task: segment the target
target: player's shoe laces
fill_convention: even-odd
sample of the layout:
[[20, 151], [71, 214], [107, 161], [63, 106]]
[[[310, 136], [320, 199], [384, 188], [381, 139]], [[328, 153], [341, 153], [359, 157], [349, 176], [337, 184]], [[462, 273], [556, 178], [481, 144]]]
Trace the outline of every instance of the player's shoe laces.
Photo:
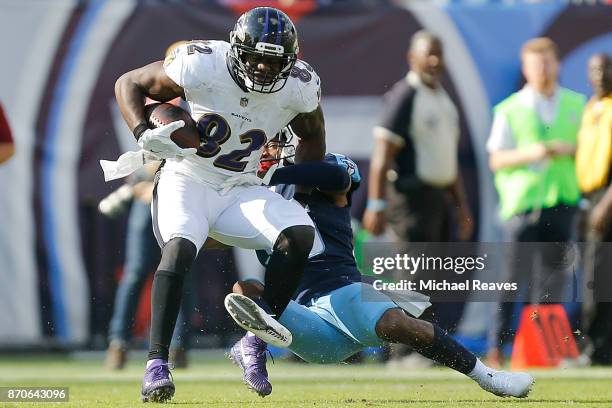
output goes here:
[[232, 293], [227, 295], [224, 302], [226, 310], [238, 325], [244, 329], [251, 332], [267, 343], [277, 347], [285, 348], [290, 346], [292, 340], [292, 336], [289, 330], [269, 315], [251, 299], [245, 296], [238, 294]]
[[256, 336], [247, 334], [240, 339], [230, 350], [229, 357], [233, 362], [243, 370], [243, 379], [248, 388], [252, 390], [262, 397], [269, 395], [272, 391], [272, 386], [268, 379], [268, 373], [266, 367], [266, 360], [267, 344], [262, 340]]
[[172, 381], [168, 363], [162, 359], [154, 359], [150, 365], [146, 368], [141, 391], [141, 396], [142, 402], [156, 402], [163, 403], [171, 400], [175, 391], [175, 387]]
[[535, 380], [530, 374], [517, 372], [517, 373], [496, 370], [488, 368], [487, 373], [479, 378], [473, 378], [483, 389], [496, 395], [502, 397], [511, 397], [523, 398], [527, 397], [532, 388]]

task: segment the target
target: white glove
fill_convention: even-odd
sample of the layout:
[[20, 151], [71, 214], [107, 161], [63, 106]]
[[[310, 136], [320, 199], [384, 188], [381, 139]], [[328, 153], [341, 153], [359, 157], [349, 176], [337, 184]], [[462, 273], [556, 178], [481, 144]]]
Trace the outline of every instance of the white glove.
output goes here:
[[197, 153], [197, 149], [193, 148], [181, 148], [171, 140], [171, 134], [176, 130], [184, 126], [185, 122], [181, 120], [153, 129], [148, 129], [143, 133], [138, 142], [139, 145], [145, 150], [155, 155], [158, 159], [179, 158]]

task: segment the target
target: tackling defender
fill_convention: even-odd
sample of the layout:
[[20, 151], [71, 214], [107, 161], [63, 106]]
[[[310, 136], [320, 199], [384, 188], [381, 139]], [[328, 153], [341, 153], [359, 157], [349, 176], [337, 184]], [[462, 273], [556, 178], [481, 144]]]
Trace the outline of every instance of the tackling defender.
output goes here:
[[[256, 175], [262, 148], [268, 139], [290, 123], [302, 141], [297, 151], [297, 161], [321, 160], [325, 151], [324, 120], [320, 105], [320, 80], [310, 65], [297, 59], [298, 41], [295, 26], [284, 13], [271, 7], [259, 7], [242, 14], [230, 35], [230, 41], [194, 41], [177, 47], [166, 59], [129, 72], [119, 78], [115, 87], [116, 97], [123, 116], [142, 148], [165, 160], [155, 190], [152, 206], [154, 231], [162, 250], [161, 261], [154, 277], [151, 300], [152, 314], [149, 352], [141, 393], [142, 401], [166, 402], [172, 398], [175, 388], [167, 366], [168, 349], [179, 309], [184, 276], [191, 267], [198, 252], [208, 237], [230, 246], [272, 250], [265, 281], [266, 286], [260, 303], [269, 314], [281, 315], [298, 283], [313, 243], [314, 227], [305, 210], [262, 186]], [[144, 113], [144, 97], [163, 102], [180, 96], [187, 101], [203, 138], [199, 149], [182, 149], [170, 140], [171, 133], [185, 124], [179, 121], [154, 129], [147, 129]], [[289, 345], [292, 335], [273, 319], [267, 318], [265, 329], [259, 334], [278, 345]]]
[[[363, 283], [353, 255], [350, 215], [351, 193], [358, 188], [361, 179], [356, 164], [344, 155], [327, 154], [323, 163], [308, 163], [307, 168], [300, 164], [279, 169], [273, 175], [270, 184], [291, 182], [316, 188], [308, 195], [293, 185], [279, 185], [276, 190], [287, 198], [293, 198], [306, 206], [324, 245], [324, 251], [310, 259], [294, 298], [280, 318], [280, 322], [293, 333], [293, 341], [289, 349], [306, 361], [313, 363], [338, 363], [369, 346], [379, 346], [388, 342], [405, 343], [424, 356], [466, 375], [475, 381], [485, 390], [499, 396], [526, 397], [535, 381], [528, 373], [511, 373], [492, 369], [486, 366], [473, 354], [435, 325], [408, 315], [405, 310], [418, 316], [422, 311], [414, 301], [411, 308], [404, 303], [396, 303], [388, 296]], [[266, 343], [249, 332], [230, 350], [230, 358], [243, 370], [245, 383], [262, 397], [271, 394], [272, 388], [266, 368]], [[233, 293], [226, 298], [226, 307], [238, 324], [248, 329], [242, 311], [236, 308], [236, 304], [247, 310], [248, 298], [257, 299], [265, 289], [260, 282], [250, 280], [236, 283]], [[279, 157], [275, 144], [264, 150], [264, 163], [268, 163], [271, 157]], [[329, 164], [342, 169], [345, 177], [338, 177], [334, 171], [329, 170]]]

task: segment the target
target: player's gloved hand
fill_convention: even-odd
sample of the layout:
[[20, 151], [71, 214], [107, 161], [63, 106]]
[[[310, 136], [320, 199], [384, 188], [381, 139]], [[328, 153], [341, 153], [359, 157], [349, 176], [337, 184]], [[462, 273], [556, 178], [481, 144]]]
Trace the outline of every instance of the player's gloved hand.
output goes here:
[[359, 172], [358, 167], [351, 159], [344, 155], [335, 153], [331, 153], [335, 156], [338, 165], [344, 168], [348, 173], [351, 178], [352, 184], [357, 184], [361, 182], [361, 177]]
[[181, 120], [153, 129], [147, 129], [142, 135], [138, 141], [138, 144], [145, 150], [155, 155], [158, 159], [181, 158], [196, 153], [198, 149], [192, 148], [181, 148], [171, 140], [171, 134], [176, 130], [184, 126], [185, 122]]

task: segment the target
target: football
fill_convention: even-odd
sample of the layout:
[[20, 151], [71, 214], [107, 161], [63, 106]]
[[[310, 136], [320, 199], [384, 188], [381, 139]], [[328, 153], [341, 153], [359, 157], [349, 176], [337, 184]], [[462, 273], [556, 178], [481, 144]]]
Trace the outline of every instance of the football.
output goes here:
[[189, 113], [180, 107], [167, 103], [153, 103], [145, 106], [145, 116], [149, 127], [154, 128], [169, 124], [175, 121], [182, 120], [185, 122], [185, 126], [173, 132], [171, 136], [172, 141], [182, 148], [198, 148], [200, 145], [200, 137], [196, 123], [191, 117]]

